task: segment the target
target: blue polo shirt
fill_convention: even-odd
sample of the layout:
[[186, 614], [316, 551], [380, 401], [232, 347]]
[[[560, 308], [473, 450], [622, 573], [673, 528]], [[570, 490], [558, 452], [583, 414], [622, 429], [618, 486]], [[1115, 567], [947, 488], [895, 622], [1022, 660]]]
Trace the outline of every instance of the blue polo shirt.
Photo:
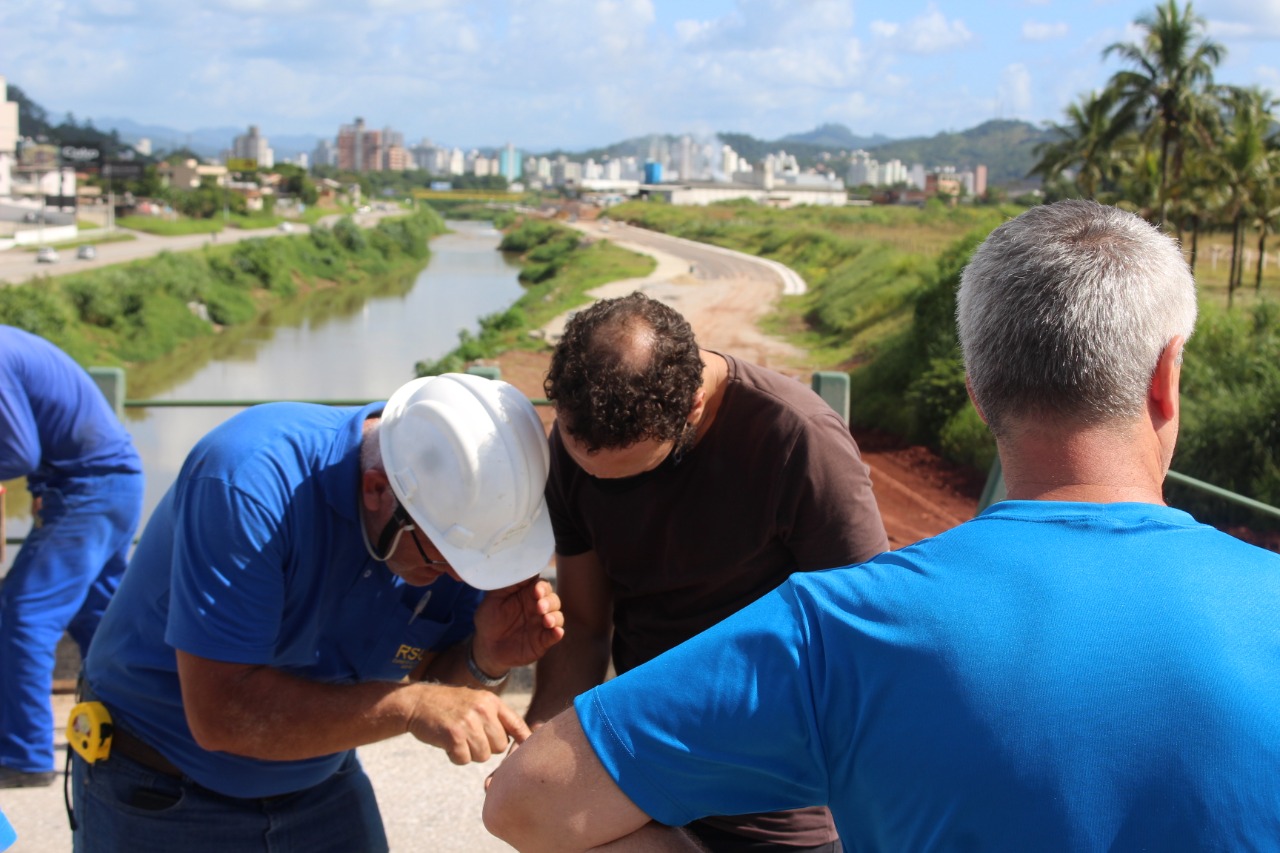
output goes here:
[[85, 666], [90, 686], [121, 724], [152, 745], [201, 785], [233, 797], [271, 796], [313, 786], [333, 773], [342, 761], [342, 753], [298, 761], [263, 761], [202, 749], [194, 742], [183, 711], [174, 649], [217, 661], [270, 666], [302, 678], [331, 683], [400, 679], [413, 669], [425, 652], [444, 650], [472, 634], [474, 611], [483, 593], [443, 576], [428, 587], [412, 587], [367, 555], [358, 512], [362, 426], [368, 417], [380, 414], [382, 403], [355, 409], [279, 402], [251, 408], [210, 432], [189, 454], [175, 482], [155, 510], [121, 584], [99, 628]]

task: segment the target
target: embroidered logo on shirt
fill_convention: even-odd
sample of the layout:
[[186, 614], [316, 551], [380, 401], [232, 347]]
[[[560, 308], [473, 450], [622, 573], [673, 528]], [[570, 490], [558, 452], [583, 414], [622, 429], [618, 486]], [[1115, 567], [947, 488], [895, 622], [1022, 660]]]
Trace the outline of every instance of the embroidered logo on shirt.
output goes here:
[[394, 663], [401, 668], [405, 670], [409, 670], [422, 660], [426, 652], [426, 648], [414, 647], [407, 645], [400, 645], [394, 658]]

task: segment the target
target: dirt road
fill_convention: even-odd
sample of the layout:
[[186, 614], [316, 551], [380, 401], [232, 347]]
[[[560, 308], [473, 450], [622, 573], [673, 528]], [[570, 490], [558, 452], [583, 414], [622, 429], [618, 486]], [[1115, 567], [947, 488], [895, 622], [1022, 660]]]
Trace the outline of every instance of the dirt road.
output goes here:
[[[655, 257], [659, 265], [649, 277], [607, 284], [591, 292], [598, 298], [615, 297], [639, 290], [670, 305], [688, 319], [703, 347], [730, 353], [807, 382], [813, 371], [802, 350], [760, 332], [759, 321], [773, 309], [785, 281], [772, 266], [748, 255], [733, 256], [650, 231], [614, 223], [605, 232], [598, 222], [582, 222], [575, 225], [591, 239], [609, 239], [622, 247]], [[897, 548], [948, 529], [973, 516], [984, 480], [981, 474], [952, 465], [925, 448], [906, 446], [889, 436], [854, 431], [872, 475], [872, 482], [892, 547]], [[531, 397], [543, 397], [542, 383], [549, 361], [549, 353], [511, 352], [499, 359], [503, 377]], [[548, 324], [543, 334], [553, 342], [563, 330], [564, 316]], [[539, 409], [548, 422], [552, 414], [546, 407]]]

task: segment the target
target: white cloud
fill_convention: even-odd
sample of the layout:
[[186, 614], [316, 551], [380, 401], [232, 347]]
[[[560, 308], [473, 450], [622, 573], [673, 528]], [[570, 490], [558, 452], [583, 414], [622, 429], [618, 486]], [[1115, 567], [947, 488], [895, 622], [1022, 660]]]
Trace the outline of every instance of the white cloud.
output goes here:
[[1025, 21], [1022, 26], [1022, 38], [1027, 41], [1038, 42], [1061, 38], [1069, 34], [1069, 26], [1066, 22], [1047, 23], [1032, 21]]
[[1208, 2], [1196, 3], [1194, 11], [1208, 20], [1211, 34], [1217, 38], [1266, 39], [1280, 36], [1280, 0], [1208, 0]]
[[1032, 82], [1030, 73], [1026, 66], [1020, 63], [1013, 63], [1002, 70], [997, 90], [997, 95], [1002, 114], [1008, 116], [1026, 116], [1031, 112], [1033, 105], [1031, 91]]
[[904, 25], [880, 20], [871, 22], [870, 27], [873, 34], [887, 42], [890, 47], [910, 53], [925, 55], [940, 53], [965, 44], [973, 38], [972, 34], [961, 19], [948, 20], [935, 4], [930, 3], [926, 11]]

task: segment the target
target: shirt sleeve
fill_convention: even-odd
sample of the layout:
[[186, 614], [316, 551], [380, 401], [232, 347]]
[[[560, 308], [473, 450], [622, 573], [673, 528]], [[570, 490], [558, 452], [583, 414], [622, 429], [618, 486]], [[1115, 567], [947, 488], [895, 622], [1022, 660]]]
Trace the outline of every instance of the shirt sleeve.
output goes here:
[[819, 570], [864, 562], [889, 548], [889, 543], [872, 489], [869, 472], [847, 427], [835, 413], [822, 413], [807, 420], [798, 432], [780, 474], [781, 486], [778, 504], [778, 527], [799, 571]]
[[636, 805], [662, 824], [681, 825], [705, 816], [743, 814], [828, 804], [827, 764], [815, 714], [808, 631], [788, 583], [709, 630], [645, 664], [576, 698], [574, 705], [588, 740], [610, 776]]
[[26, 391], [15, 382], [5, 381], [0, 386], [0, 481], [28, 475], [39, 467], [42, 454], [39, 436]]
[[232, 663], [257, 664], [270, 662], [280, 633], [285, 595], [285, 555], [289, 549], [282, 520], [248, 495], [216, 478], [192, 478], [184, 482], [175, 502], [175, 532], [171, 602], [165, 638], [169, 645], [194, 655]]

